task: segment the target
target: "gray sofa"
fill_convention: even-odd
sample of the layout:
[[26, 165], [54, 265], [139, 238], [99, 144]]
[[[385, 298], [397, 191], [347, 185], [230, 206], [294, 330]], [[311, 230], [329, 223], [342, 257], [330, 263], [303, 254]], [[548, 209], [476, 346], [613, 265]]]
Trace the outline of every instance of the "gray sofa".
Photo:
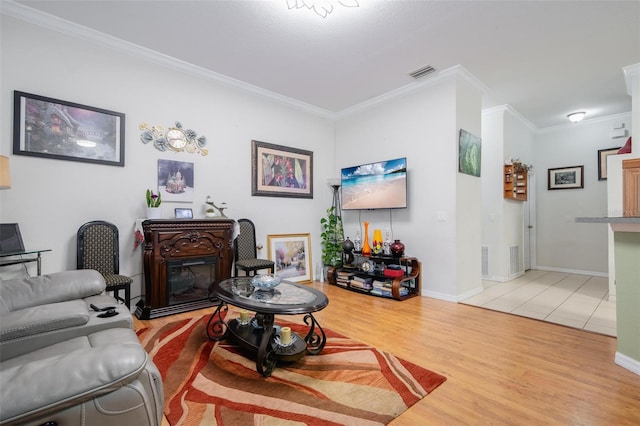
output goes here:
[[[119, 305], [114, 298], [104, 293], [106, 286], [101, 274], [94, 270], [73, 270], [29, 278], [0, 281], [0, 361], [33, 351], [65, 340], [116, 327], [133, 329], [133, 321], [130, 313], [124, 305]], [[91, 303], [99, 308], [113, 306], [118, 314], [107, 318], [98, 317], [101, 313], [91, 309]]]
[[[0, 283], [0, 425], [144, 425], [161, 425], [164, 399], [161, 376], [132, 329], [132, 317], [126, 307], [104, 293], [105, 283], [100, 274], [91, 270], [78, 270], [19, 280], [5, 280]], [[93, 310], [91, 303], [97, 308], [113, 307], [117, 315], [98, 317], [105, 312]]]

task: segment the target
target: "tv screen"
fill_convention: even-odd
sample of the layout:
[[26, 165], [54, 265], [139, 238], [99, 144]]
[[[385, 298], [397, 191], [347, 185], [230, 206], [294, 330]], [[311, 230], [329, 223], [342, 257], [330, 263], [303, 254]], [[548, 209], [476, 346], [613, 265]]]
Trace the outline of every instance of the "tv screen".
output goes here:
[[391, 160], [383, 161], [345, 168], [341, 169], [341, 185], [342, 197], [341, 206], [343, 210], [407, 208], [407, 162], [405, 157]]

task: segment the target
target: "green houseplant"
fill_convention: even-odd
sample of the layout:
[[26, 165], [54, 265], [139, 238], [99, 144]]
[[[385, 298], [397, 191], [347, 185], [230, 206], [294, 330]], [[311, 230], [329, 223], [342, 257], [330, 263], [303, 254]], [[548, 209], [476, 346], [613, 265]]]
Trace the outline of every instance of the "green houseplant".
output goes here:
[[342, 263], [342, 245], [344, 238], [343, 226], [341, 217], [336, 212], [336, 206], [332, 206], [326, 210], [326, 217], [321, 218], [320, 222], [322, 227], [321, 237], [322, 241], [322, 257], [323, 265], [328, 266], [335, 266], [340, 267]]

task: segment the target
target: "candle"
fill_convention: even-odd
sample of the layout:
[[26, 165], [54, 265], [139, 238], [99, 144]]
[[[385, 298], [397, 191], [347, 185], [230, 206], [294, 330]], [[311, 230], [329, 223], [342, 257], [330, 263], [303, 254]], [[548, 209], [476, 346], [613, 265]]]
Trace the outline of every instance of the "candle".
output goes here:
[[291, 341], [291, 328], [289, 327], [282, 327], [280, 331], [280, 341], [282, 345], [289, 345]]
[[247, 323], [249, 318], [249, 315], [247, 310], [241, 310], [240, 313], [240, 319], [241, 323]]

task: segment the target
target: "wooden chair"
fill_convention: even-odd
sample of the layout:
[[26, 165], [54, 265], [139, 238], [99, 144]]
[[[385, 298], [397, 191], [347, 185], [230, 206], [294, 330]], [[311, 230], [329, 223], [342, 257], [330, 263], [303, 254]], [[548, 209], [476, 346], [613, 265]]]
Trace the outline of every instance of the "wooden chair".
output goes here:
[[268, 269], [274, 274], [275, 268], [275, 263], [269, 260], [257, 258], [257, 251], [255, 231], [255, 227], [252, 221], [248, 219], [239, 219], [238, 222], [240, 228], [240, 232], [234, 243], [235, 247], [235, 259], [234, 276], [238, 277], [238, 270], [244, 271], [246, 275], [255, 275], [256, 271]]
[[[119, 234], [118, 229], [114, 224], [104, 221], [91, 221], [81, 226], [77, 232], [77, 269], [92, 269], [96, 270], [102, 274], [106, 283], [106, 291], [113, 292], [115, 298], [123, 301], [128, 308], [130, 308], [130, 287], [132, 280], [130, 277], [119, 274]], [[124, 299], [119, 296], [120, 290], [124, 290]]]

